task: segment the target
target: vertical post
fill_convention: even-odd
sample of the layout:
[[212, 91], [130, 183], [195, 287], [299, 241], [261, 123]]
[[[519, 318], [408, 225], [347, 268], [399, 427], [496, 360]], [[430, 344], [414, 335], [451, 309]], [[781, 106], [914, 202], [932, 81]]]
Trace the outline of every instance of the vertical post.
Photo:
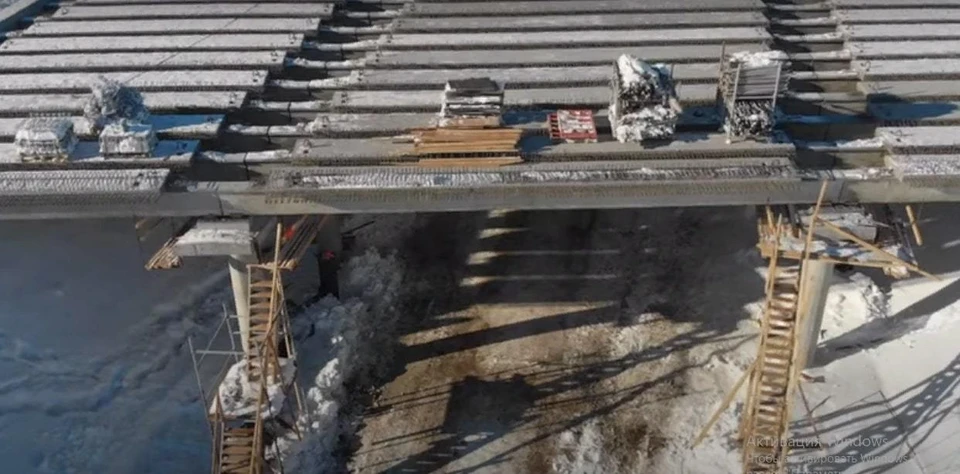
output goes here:
[[802, 289], [798, 308], [805, 313], [801, 315], [802, 325], [800, 329], [800, 347], [797, 349], [806, 355], [802, 360], [804, 365], [797, 370], [804, 370], [808, 364], [813, 363], [821, 329], [826, 300], [833, 275], [834, 266], [833, 262], [812, 259], [808, 259], [803, 262], [800, 287]]
[[318, 291], [318, 297], [323, 297], [329, 294], [339, 298], [338, 273], [342, 255], [341, 216], [337, 215], [328, 215], [322, 221], [316, 237], [319, 280]]
[[241, 339], [241, 345], [244, 353], [249, 353], [250, 316], [249, 299], [249, 269], [246, 265], [256, 263], [254, 256], [240, 255], [231, 255], [228, 259], [228, 264], [236, 311]]

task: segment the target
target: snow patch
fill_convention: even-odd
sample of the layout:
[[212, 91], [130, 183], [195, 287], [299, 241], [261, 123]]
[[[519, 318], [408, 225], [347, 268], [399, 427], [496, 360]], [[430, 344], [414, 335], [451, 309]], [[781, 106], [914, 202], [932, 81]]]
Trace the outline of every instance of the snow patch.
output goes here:
[[303, 376], [311, 379], [300, 381], [306, 388], [305, 410], [298, 421], [304, 436], [304, 440], [280, 439], [277, 445], [284, 454], [285, 473], [305, 473], [331, 472], [338, 467], [334, 454], [340, 437], [352, 435], [355, 421], [342, 411], [352, 402], [344, 384], [366, 388], [383, 375], [389, 364], [399, 311], [398, 307], [403, 277], [403, 267], [394, 255], [383, 256], [372, 249], [363, 254], [349, 260], [341, 271], [341, 300], [329, 296], [293, 318], [294, 333], [297, 337]]
[[[250, 416], [255, 410], [260, 394], [260, 384], [250, 381], [247, 376], [247, 360], [241, 360], [230, 367], [224, 379], [219, 386], [219, 395], [221, 403], [221, 408], [225, 416], [229, 418], [234, 417], [238, 418]], [[268, 384], [266, 388], [268, 401], [264, 406], [261, 418], [270, 419], [281, 412], [285, 399], [285, 388], [292, 382], [296, 370], [294, 364], [290, 363], [289, 359], [280, 359], [282, 380]], [[214, 414], [216, 410], [215, 404], [209, 407], [209, 413]]]
[[585, 423], [562, 432], [557, 439], [556, 454], [552, 462], [553, 472], [567, 474], [603, 474], [611, 471], [603, 461], [603, 437], [599, 431], [596, 418]]

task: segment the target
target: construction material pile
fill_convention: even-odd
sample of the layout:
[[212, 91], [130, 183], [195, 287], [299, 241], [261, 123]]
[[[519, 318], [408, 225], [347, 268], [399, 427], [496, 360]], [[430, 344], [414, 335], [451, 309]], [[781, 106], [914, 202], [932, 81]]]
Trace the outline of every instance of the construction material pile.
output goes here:
[[761, 139], [769, 137], [772, 133], [775, 126], [777, 99], [788, 87], [789, 75], [784, 69], [785, 54], [780, 51], [767, 51], [765, 52], [740, 52], [724, 56], [721, 63], [720, 96], [723, 101], [722, 108], [724, 112], [724, 129], [729, 140], [750, 138]]
[[28, 118], [21, 124], [15, 135], [15, 146], [20, 159], [25, 161], [66, 160], [77, 144], [77, 139], [72, 121], [66, 118], [48, 117]]
[[146, 157], [150, 155], [157, 143], [157, 138], [153, 128], [150, 124], [136, 122], [126, 119], [122, 119], [109, 122], [104, 126], [100, 134], [100, 152], [105, 156], [128, 157]]
[[522, 130], [509, 128], [487, 129], [448, 129], [440, 128], [436, 129], [419, 130], [414, 132], [414, 150], [419, 155], [442, 156], [492, 156], [517, 155], [517, 144], [522, 134]]
[[610, 119], [612, 134], [619, 142], [641, 142], [645, 140], [670, 138], [674, 133], [679, 115], [682, 110], [677, 99], [670, 72], [662, 65], [651, 65], [625, 53], [619, 57], [614, 66], [613, 89], [613, 96], [610, 107]]
[[440, 127], [500, 127], [504, 94], [502, 85], [486, 77], [448, 81], [445, 87], [439, 123]]
[[147, 122], [150, 114], [144, 103], [142, 95], [136, 90], [117, 81], [100, 76], [91, 85], [91, 93], [84, 107], [84, 115], [95, 130], [100, 130], [111, 120], [126, 119], [142, 123]]
[[84, 115], [93, 129], [100, 131], [100, 152], [106, 157], [149, 157], [157, 143], [156, 135], [149, 121], [149, 110], [145, 107], [142, 95], [137, 91], [116, 81], [99, 76], [91, 86], [91, 94], [84, 107]]

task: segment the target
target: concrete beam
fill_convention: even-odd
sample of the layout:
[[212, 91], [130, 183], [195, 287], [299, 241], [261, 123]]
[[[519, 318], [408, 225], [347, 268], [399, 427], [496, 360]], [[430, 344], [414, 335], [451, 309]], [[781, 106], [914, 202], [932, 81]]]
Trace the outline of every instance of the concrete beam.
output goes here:
[[232, 255], [237, 256], [248, 257], [256, 255], [256, 249], [254, 244], [255, 236], [251, 229], [251, 225], [248, 219], [228, 220], [198, 221], [195, 225], [179, 238], [174, 246], [174, 250], [180, 257], [199, 257]]

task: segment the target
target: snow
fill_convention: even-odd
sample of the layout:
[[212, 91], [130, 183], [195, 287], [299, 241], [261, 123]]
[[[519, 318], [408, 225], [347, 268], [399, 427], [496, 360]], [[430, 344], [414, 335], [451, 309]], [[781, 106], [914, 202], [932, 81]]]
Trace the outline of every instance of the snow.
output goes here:
[[757, 52], [743, 51], [734, 53], [730, 55], [730, 59], [741, 64], [746, 67], [755, 68], [773, 65], [780, 61], [784, 61], [788, 58], [783, 51], [771, 50], [773, 51], [761, 51]]
[[[254, 412], [260, 396], [260, 383], [251, 383], [247, 376], [247, 360], [240, 360], [231, 366], [219, 387], [219, 394], [221, 409], [225, 416], [238, 418], [247, 417]], [[286, 390], [292, 382], [296, 369], [289, 359], [280, 359], [282, 379], [266, 386], [267, 401], [261, 414], [263, 419], [270, 419], [279, 414], [283, 408], [286, 397]], [[216, 413], [215, 400], [208, 410], [210, 414]]]
[[301, 366], [301, 384], [306, 390], [306, 409], [298, 421], [305, 437], [303, 441], [281, 440], [279, 446], [285, 456], [284, 464], [287, 474], [311, 474], [336, 471], [338, 464], [335, 452], [339, 438], [351, 435], [354, 428], [349, 410], [353, 394], [347, 393], [345, 383], [367, 386], [388, 368], [391, 355], [389, 349], [396, 332], [396, 321], [399, 315], [397, 306], [403, 280], [403, 267], [394, 256], [383, 256], [372, 250], [350, 260], [341, 269], [341, 301], [329, 296], [293, 318]]

